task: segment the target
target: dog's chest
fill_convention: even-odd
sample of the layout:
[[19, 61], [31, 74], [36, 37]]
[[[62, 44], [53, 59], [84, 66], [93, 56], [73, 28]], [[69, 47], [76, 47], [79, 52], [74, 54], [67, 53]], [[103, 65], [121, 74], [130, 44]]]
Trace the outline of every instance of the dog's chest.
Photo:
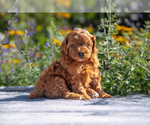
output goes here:
[[69, 74], [73, 75], [76, 74], [80, 75], [89, 74], [87, 75], [92, 77], [94, 73], [95, 75], [95, 71], [96, 69], [89, 64], [77, 63], [72, 64], [74, 65], [70, 65], [69, 70]]

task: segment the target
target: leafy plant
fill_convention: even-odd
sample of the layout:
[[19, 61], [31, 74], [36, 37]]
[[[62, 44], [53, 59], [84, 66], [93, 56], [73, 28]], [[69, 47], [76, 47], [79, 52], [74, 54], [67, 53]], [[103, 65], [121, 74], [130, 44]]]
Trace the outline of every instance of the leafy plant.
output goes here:
[[[150, 26], [150, 22], [148, 21], [145, 22], [145, 29], [140, 29], [139, 33], [137, 34], [133, 34], [131, 39], [128, 34], [124, 34], [124, 37], [127, 39], [125, 43], [121, 44], [112, 37], [113, 34], [117, 34], [116, 29], [116, 24], [118, 23], [116, 20], [115, 15], [111, 13], [110, 7], [108, 8], [108, 12], [107, 14], [108, 18], [102, 19], [102, 22], [100, 27], [98, 28], [102, 28], [104, 32], [103, 33], [103, 39], [102, 37], [103, 42], [98, 42], [98, 48], [99, 52], [98, 56], [103, 65], [99, 66], [102, 73], [102, 83], [105, 90], [109, 91], [111, 95], [126, 95], [130, 93], [138, 93], [136, 92], [145, 93], [149, 93], [150, 91], [150, 65], [149, 58], [150, 60], [149, 53], [150, 55], [149, 46], [150, 48], [149, 42]], [[107, 4], [111, 4], [109, 0]], [[130, 42], [128, 41], [132, 39]]]

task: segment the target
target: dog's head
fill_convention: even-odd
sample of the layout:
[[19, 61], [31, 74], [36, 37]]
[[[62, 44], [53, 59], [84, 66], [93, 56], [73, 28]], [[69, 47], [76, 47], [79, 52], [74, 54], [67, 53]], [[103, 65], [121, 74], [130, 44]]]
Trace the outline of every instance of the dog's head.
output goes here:
[[62, 43], [61, 47], [62, 49], [61, 53], [64, 55], [68, 56], [74, 60], [77, 61], [81, 62], [91, 59], [93, 54], [97, 54], [96, 44], [96, 40], [94, 36], [95, 35], [92, 35], [87, 31], [83, 29], [76, 29], [74, 30], [67, 35]]

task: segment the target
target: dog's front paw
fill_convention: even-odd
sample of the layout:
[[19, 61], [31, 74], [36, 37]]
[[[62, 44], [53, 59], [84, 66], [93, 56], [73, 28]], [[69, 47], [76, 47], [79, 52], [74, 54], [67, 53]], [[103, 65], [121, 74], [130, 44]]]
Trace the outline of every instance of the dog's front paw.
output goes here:
[[94, 99], [98, 98], [99, 96], [99, 94], [95, 91], [92, 89], [87, 89], [86, 91], [89, 96]]
[[90, 100], [92, 98], [88, 95], [83, 95], [82, 98], [84, 100]]
[[99, 97], [102, 98], [112, 98], [112, 96], [104, 92], [103, 92], [99, 94]]
[[90, 94], [91, 98], [95, 99], [99, 97], [99, 94], [96, 92], [92, 92], [91, 96]]

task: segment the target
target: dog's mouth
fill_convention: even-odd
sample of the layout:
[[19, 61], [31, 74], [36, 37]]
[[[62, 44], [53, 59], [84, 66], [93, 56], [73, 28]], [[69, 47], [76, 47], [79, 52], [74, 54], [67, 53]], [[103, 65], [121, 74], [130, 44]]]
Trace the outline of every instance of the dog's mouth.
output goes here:
[[84, 58], [84, 56], [78, 56], [74, 58], [73, 59], [79, 62], [82, 62], [88, 59]]

